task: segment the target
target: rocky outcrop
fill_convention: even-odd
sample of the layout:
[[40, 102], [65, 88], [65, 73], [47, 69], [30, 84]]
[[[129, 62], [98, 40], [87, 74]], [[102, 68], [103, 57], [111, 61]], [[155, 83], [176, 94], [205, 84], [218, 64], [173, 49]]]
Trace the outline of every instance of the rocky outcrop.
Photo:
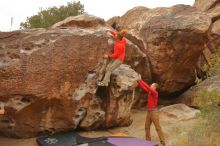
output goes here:
[[199, 113], [200, 115], [200, 111], [196, 109], [189, 107], [184, 104], [176, 104], [168, 106], [167, 106], [160, 109], [161, 114], [160, 115], [160, 119], [164, 121], [174, 121], [189, 120], [195, 118]]
[[[220, 45], [220, 1], [218, 0], [208, 0], [210, 1], [202, 0], [196, 0], [194, 5], [198, 10], [202, 11], [207, 14], [211, 18], [212, 22], [208, 31], [208, 41], [206, 45], [205, 43], [205, 49], [202, 54], [204, 56], [201, 56], [198, 62], [200, 70], [200, 74], [206, 74], [206, 73], [209, 69], [213, 63], [213, 58], [218, 52], [218, 50], [217, 50]], [[218, 88], [219, 86], [219, 72], [213, 76], [208, 78], [201, 83], [197, 85], [192, 87], [187, 91], [182, 94], [175, 102], [178, 103], [182, 103], [199, 108], [202, 107], [209, 105], [215, 105], [219, 104], [220, 99], [218, 98], [220, 97], [219, 93], [220, 89]], [[202, 69], [206, 67], [206, 70]], [[204, 70], [203, 72], [201, 71]]]
[[103, 54], [109, 52], [112, 45], [113, 39], [111, 35], [104, 31], [111, 28], [106, 24], [104, 24], [103, 20], [93, 16], [83, 15], [78, 17], [69, 18], [65, 22], [55, 24], [56, 27], [45, 29], [34, 29], [0, 33], [0, 101], [4, 106], [5, 114], [0, 116], [0, 133], [10, 136], [25, 137], [29, 137], [49, 132], [56, 132], [71, 129], [81, 128], [86, 129], [93, 129], [127, 125], [131, 124], [130, 113], [131, 105], [133, 101], [133, 84], [136, 80], [137, 74], [133, 69], [137, 69], [141, 67], [148, 69], [148, 65], [141, 64], [146, 58], [137, 46], [128, 41], [127, 50], [126, 63], [132, 66], [133, 70], [128, 66], [122, 65], [112, 76], [110, 88], [103, 89], [95, 95], [97, 89], [96, 82], [99, 71], [102, 66], [103, 58]]
[[196, 0], [194, 6], [195, 7], [199, 10], [204, 12], [210, 16], [212, 20], [213, 25], [210, 28], [210, 36], [209, 36], [212, 42], [212, 37], [216, 37], [214, 36], [217, 35], [219, 36], [219, 32], [215, 30], [218, 30], [219, 28], [219, 26], [217, 22], [215, 22], [220, 20], [220, 1], [218, 0], [212, 0], [208, 1], [204, 0]]
[[89, 130], [99, 128], [109, 128], [115, 126], [115, 125], [120, 126], [127, 126], [131, 124], [132, 123], [132, 119], [130, 117], [131, 107], [133, 103], [134, 99], [134, 90], [132, 90], [136, 87], [134, 86], [137, 79], [138, 74], [127, 65], [122, 64], [118, 69], [117, 69], [113, 72], [111, 80], [111, 84], [108, 88], [102, 87], [100, 87], [96, 93], [97, 98], [96, 102], [91, 101], [95, 103], [91, 103], [87, 110], [87, 115], [82, 121], [80, 124], [80, 127]]
[[197, 66], [197, 73], [199, 74], [198, 77], [203, 79], [207, 78], [207, 66], [210, 66], [210, 60], [212, 57], [213, 56], [209, 54], [215, 53], [215, 52], [219, 45], [220, 47], [220, 36], [218, 30], [219, 32], [220, 27], [219, 27], [220, 13], [220, 1], [218, 0], [208, 0], [210, 1], [202, 0], [196, 0], [194, 6], [196, 8], [199, 10], [204, 12], [211, 18], [212, 22], [208, 31], [208, 42], [204, 45], [205, 51], [203, 51], [202, 55], [199, 60]]
[[220, 46], [220, 19], [216, 21], [215, 21], [212, 26], [212, 28], [210, 32], [210, 42], [209, 40], [210, 44], [208, 47], [210, 47], [210, 49], [214, 51], [211, 52], [215, 52], [216, 49], [218, 49], [216, 48]]
[[[197, 10], [191, 6], [181, 5], [177, 5], [169, 8], [160, 8], [150, 9], [142, 7], [137, 7], [131, 10], [130, 10], [118, 19], [117, 18], [115, 22], [122, 28], [128, 29], [129, 33], [128, 38], [137, 44], [141, 49], [148, 57], [151, 64], [152, 79], [154, 82], [158, 82], [161, 86], [161, 91], [165, 93], [174, 93], [185, 89], [193, 84], [196, 78], [196, 65], [201, 54], [204, 48], [204, 44], [208, 41], [207, 32], [211, 24], [210, 17], [206, 14]], [[111, 20], [109, 20], [110, 25], [114, 22]]]
[[220, 19], [214, 23], [211, 31], [213, 35], [214, 34], [219, 35], [220, 37]]
[[200, 108], [208, 105], [217, 106], [219, 106], [220, 104], [220, 71], [217, 71], [219, 72], [215, 75], [209, 78], [208, 78], [201, 83], [197, 85], [192, 87], [176, 99], [175, 103], [183, 103], [189, 106]]
[[89, 28], [93, 27], [94, 28], [102, 26], [107, 26], [104, 20], [105, 19], [98, 18], [100, 17], [96, 17], [92, 15], [91, 15], [84, 13], [86, 14], [84, 14], [77, 16], [72, 16], [68, 17], [64, 20], [57, 23], [52, 26], [51, 28], [59, 28], [72, 27]]
[[217, 6], [220, 2], [219, 0], [207, 0], [209, 1], [203, 0], [195, 0], [194, 7], [196, 7], [198, 10], [203, 11], [207, 11], [215, 7], [216, 7], [216, 4]]

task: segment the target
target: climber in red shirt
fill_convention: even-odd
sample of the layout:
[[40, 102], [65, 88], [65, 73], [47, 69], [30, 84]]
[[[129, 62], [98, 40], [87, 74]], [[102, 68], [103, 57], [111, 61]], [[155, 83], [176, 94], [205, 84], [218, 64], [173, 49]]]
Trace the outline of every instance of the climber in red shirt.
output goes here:
[[123, 61], [125, 57], [125, 52], [126, 40], [122, 37], [125, 35], [125, 31], [122, 31], [119, 33], [118, 34], [112, 31], [110, 31], [112, 35], [116, 37], [116, 40], [114, 46], [114, 53], [108, 56], [108, 57], [119, 60]]
[[108, 86], [108, 84], [110, 80], [111, 73], [123, 63], [125, 56], [126, 39], [123, 37], [126, 35], [126, 31], [124, 30], [123, 30], [118, 33], [108, 30], [106, 31], [109, 32], [116, 38], [114, 45], [114, 53], [110, 55], [106, 55], [105, 53], [104, 58], [106, 59], [110, 58], [112, 59], [110, 63], [107, 65], [104, 77], [102, 80], [102, 77], [98, 83], [99, 86]]
[[164, 135], [162, 129], [160, 125], [159, 118], [159, 113], [157, 108], [158, 98], [158, 94], [157, 90], [159, 86], [157, 83], [154, 83], [150, 86], [142, 80], [140, 74], [139, 76], [139, 80], [138, 78], [137, 82], [141, 89], [145, 90], [143, 91], [148, 95], [148, 99], [147, 108], [148, 112], [146, 118], [145, 126], [146, 140], [151, 140], [150, 131], [150, 127], [152, 123], [155, 125], [155, 128], [157, 132], [160, 139], [160, 144], [164, 146], [165, 144], [165, 140]]

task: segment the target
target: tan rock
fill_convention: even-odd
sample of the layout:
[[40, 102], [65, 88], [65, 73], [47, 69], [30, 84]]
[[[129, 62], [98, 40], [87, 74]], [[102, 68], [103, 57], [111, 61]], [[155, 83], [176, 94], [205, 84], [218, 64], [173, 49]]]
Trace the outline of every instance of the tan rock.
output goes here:
[[218, 4], [220, 3], [220, 1], [218, 0], [195, 0], [194, 7], [195, 7], [199, 10], [202, 11], [208, 11], [208, 10], [213, 8], [214, 7]]
[[[130, 117], [131, 111], [131, 107], [133, 103], [134, 99], [134, 93], [133, 89], [137, 86], [133, 86], [137, 79], [138, 75], [135, 71], [131, 69], [129, 65], [122, 64], [119, 68], [114, 71], [111, 77], [111, 85], [108, 89], [100, 87], [97, 92], [96, 96], [97, 96], [96, 100], [93, 100], [90, 107], [88, 107], [87, 112], [87, 116], [84, 118], [79, 126], [84, 129], [92, 130], [93, 129], [100, 128], [105, 128], [114, 127], [115, 125], [120, 126], [127, 126], [132, 123], [132, 119]], [[128, 91], [128, 94], [123, 94]]]
[[220, 0], [218, 5], [217, 5], [213, 8], [207, 11], [208, 15], [211, 17], [213, 22], [215, 22], [215, 21], [220, 19]]
[[177, 98], [175, 102], [177, 103], [181, 103], [191, 106], [199, 108], [209, 105], [216, 106], [220, 104], [220, 76], [218, 72], [215, 76], [208, 78], [201, 83], [197, 85], [192, 87]]
[[216, 20], [212, 25], [212, 27], [210, 31], [209, 41], [208, 45], [207, 45], [210, 50], [214, 50], [212, 52], [214, 53], [220, 45], [220, 19], [218, 20]]
[[84, 13], [86, 14], [82, 14], [77, 16], [72, 16], [68, 17], [64, 20], [57, 23], [52, 26], [52, 28], [54, 28], [61, 27], [59, 28], [66, 27], [73, 27], [90, 28], [94, 28], [102, 26], [106, 26], [106, 24], [104, 20], [105, 19], [102, 19], [98, 17], [91, 15]]
[[120, 16], [115, 16], [113, 17], [107, 21], [108, 24], [112, 26], [112, 28], [117, 29], [115, 30], [120, 30], [121, 29], [120, 26], [116, 25], [118, 24], [120, 20]]
[[194, 109], [189, 107], [184, 104], [175, 104], [173, 105], [167, 106], [160, 109], [161, 113], [160, 116], [161, 120], [166, 121], [174, 121], [189, 120], [195, 118], [198, 113], [199, 115], [200, 111], [196, 109]]
[[220, 36], [220, 20], [219, 20], [214, 23], [211, 31], [213, 35], [214, 34]]
[[[109, 88], [103, 91], [103, 96], [97, 96], [95, 93], [97, 87], [96, 84], [97, 76], [102, 65], [103, 58], [103, 54], [110, 52], [112, 46], [108, 42], [113, 39], [111, 35], [107, 34], [105, 30], [110, 28], [99, 18], [87, 15], [82, 15], [72, 19], [64, 23], [59, 23], [62, 28], [57, 27], [45, 29], [34, 29], [0, 33], [0, 101], [4, 104], [5, 110], [5, 114], [0, 116], [0, 133], [10, 136], [23, 137], [30, 137], [49, 132], [57, 132], [70, 129], [75, 129], [79, 127], [86, 129], [91, 129], [104, 128], [131, 124], [130, 114], [130, 110], [133, 99], [133, 87], [130, 87], [132, 83], [137, 75], [134, 70], [127, 66], [122, 66], [122, 70], [119, 70], [120, 74], [116, 73], [112, 76], [116, 76], [116, 83], [112, 82]], [[134, 69], [141, 66], [147, 68], [141, 63], [144, 58], [143, 53], [137, 46], [128, 41], [126, 48], [127, 54], [125, 63], [130, 64]], [[108, 121], [114, 121], [111, 125]], [[77, 20], [73, 23], [72, 24], [72, 20]]]

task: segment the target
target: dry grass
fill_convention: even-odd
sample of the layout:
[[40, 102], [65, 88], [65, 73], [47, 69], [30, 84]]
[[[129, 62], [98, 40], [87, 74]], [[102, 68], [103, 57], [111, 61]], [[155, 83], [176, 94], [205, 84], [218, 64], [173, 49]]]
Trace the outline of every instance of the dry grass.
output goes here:
[[189, 133], [188, 138], [189, 142], [188, 146], [218, 146], [220, 143], [220, 122], [219, 124], [220, 118], [220, 107], [214, 107], [208, 106], [210, 107], [203, 107], [201, 110], [201, 122], [196, 125]]
[[220, 68], [219, 69], [220, 65], [220, 45], [217, 50], [216, 48], [216, 51], [213, 55], [212, 59], [210, 61], [210, 67], [208, 71], [209, 76], [211, 76], [215, 75], [216, 71], [218, 71]]
[[198, 103], [196, 104], [201, 106], [206, 105], [213, 105], [215, 106], [219, 104], [220, 102], [220, 91], [217, 90], [217, 89], [210, 91], [206, 88], [204, 87], [202, 90], [198, 91], [197, 95], [201, 98], [199, 98], [194, 102]]

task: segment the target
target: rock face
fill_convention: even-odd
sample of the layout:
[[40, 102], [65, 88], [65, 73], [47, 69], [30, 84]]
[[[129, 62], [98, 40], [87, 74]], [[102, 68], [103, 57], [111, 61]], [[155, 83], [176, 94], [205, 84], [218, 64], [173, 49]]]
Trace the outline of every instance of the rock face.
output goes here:
[[[122, 65], [119, 69], [115, 71], [109, 88], [101, 90], [101, 94], [95, 95], [96, 87], [96, 82], [99, 71], [102, 66], [103, 54], [109, 52], [111, 47], [112, 37], [104, 31], [110, 28], [102, 19], [92, 16], [82, 15], [73, 18], [72, 22], [69, 18], [67, 24], [61, 23], [55, 25], [56, 27], [45, 29], [35, 29], [10, 32], [0, 32], [0, 101], [4, 106], [5, 114], [0, 116], [0, 133], [10, 136], [25, 137], [35, 136], [43, 133], [63, 131], [63, 130], [80, 128], [89, 129], [93, 129], [127, 125], [131, 124], [130, 113], [131, 105], [133, 101], [133, 88], [132, 84], [135, 82], [137, 75], [135, 71], [128, 66]], [[140, 67], [140, 64], [145, 57], [137, 46], [128, 41], [127, 50], [126, 62], [135, 69]], [[142, 64], [143, 68], [149, 67]], [[62, 29], [58, 28], [62, 25]], [[65, 27], [70, 25], [72, 27]]]
[[119, 18], [114, 21], [112, 19], [108, 21], [111, 26], [114, 23], [116, 23], [122, 28], [128, 29], [129, 33], [128, 38], [133, 42], [138, 45], [141, 50], [146, 54], [149, 59], [151, 65], [152, 81], [157, 82], [161, 85], [161, 91], [167, 93], [174, 93], [182, 90], [188, 87], [193, 84], [196, 78], [196, 65], [204, 47], [203, 46], [208, 40], [207, 36], [207, 32], [211, 24], [210, 17], [206, 14], [197, 10], [191, 6], [181, 5], [177, 5], [169, 8], [160, 8], [150, 9], [142, 7], [137, 7], [129, 11]]
[[212, 28], [210, 32], [209, 42], [207, 46], [208, 46], [208, 48], [213, 52], [211, 53], [215, 53], [217, 48], [220, 46], [220, 19], [216, 20], [212, 25]]
[[168, 121], [174, 121], [187, 120], [195, 118], [198, 113], [199, 115], [200, 111], [196, 109], [194, 109], [189, 107], [184, 104], [175, 104], [173, 105], [167, 106], [160, 109], [161, 114], [160, 116], [161, 120]]
[[96, 17], [92, 15], [86, 14], [81, 14], [83, 15], [75, 16], [71, 16], [62, 21], [59, 22], [53, 25], [51, 28], [61, 28], [70, 27], [74, 27], [89, 28], [89, 27], [96, 28], [100, 26], [106, 26], [106, 24], [104, 20], [105, 19], [102, 19], [98, 17]]
[[[214, 54], [219, 53], [217, 49], [220, 45], [220, 1], [218, 0], [208, 0], [210, 1], [202, 0], [196, 0], [194, 6], [195, 7], [199, 10], [204, 12], [205, 13], [211, 18], [212, 22], [208, 31], [208, 41], [206, 45], [205, 43], [205, 49], [202, 54], [203, 56], [200, 57], [199, 62], [201, 70], [204, 70], [202, 69], [204, 65], [204, 64], [208, 64], [209, 67], [210, 65], [210, 59], [213, 58], [213, 52]], [[178, 103], [182, 103], [186, 104], [190, 106], [198, 107], [202, 107], [207, 105], [218, 104], [220, 101], [219, 97], [220, 97], [219, 93], [220, 89], [218, 88], [219, 86], [219, 71], [217, 74], [212, 77], [208, 78], [201, 83], [197, 85], [192, 87], [187, 91], [182, 94], [175, 102]], [[204, 73], [201, 72], [199, 73], [204, 74]]]
[[[100, 104], [98, 104], [98, 102], [91, 104], [88, 110], [87, 115], [82, 121], [80, 124], [81, 129], [82, 128], [89, 129], [89, 130], [99, 128], [109, 128], [115, 126], [115, 125], [120, 126], [127, 126], [131, 124], [132, 123], [132, 119], [130, 119], [130, 113], [132, 104], [134, 100], [134, 90], [133, 84], [136, 82], [138, 74], [127, 65], [122, 64], [119, 68], [114, 71], [111, 77], [111, 84], [107, 89], [103, 87], [99, 88], [96, 95], [98, 98], [103, 97]], [[95, 108], [93, 107], [98, 107], [94, 105], [99, 105], [99, 108]]]
[[[220, 25], [219, 27], [220, 13], [220, 0], [208, 0], [210, 1], [202, 0], [196, 0], [194, 6], [195, 7], [199, 10], [204, 12], [208, 14], [211, 17], [212, 21], [212, 25], [210, 29], [209, 35], [210, 43], [215, 43], [213, 44], [218, 45], [220, 44], [219, 42], [215, 42], [216, 39], [219, 39], [220, 41], [220, 38], [212, 38], [214, 37], [218, 37], [220, 36], [219, 31], [219, 29]], [[214, 49], [212, 48], [210, 47], [210, 49]], [[214, 47], [216, 47], [215, 45]]]
[[220, 36], [220, 20], [216, 21], [213, 25], [212, 30], [211, 29], [212, 34], [215, 34]]
[[[202, 54], [197, 65], [197, 72], [199, 75], [203, 80], [205, 79], [207, 75], [206, 72], [207, 64], [209, 67], [209, 62], [212, 56], [211, 53], [215, 53], [216, 49], [220, 46], [220, 32], [219, 34], [220, 27], [219, 23], [220, 19], [220, 1], [218, 0], [208, 0], [210, 1], [202, 0], [196, 0], [194, 6], [196, 8], [199, 10], [204, 12], [211, 18], [212, 22], [208, 31], [208, 41], [205, 45], [204, 47], [205, 49]], [[205, 78], [204, 77], [205, 75]]]
[[218, 0], [207, 0], [209, 1], [203, 0], [195, 0], [194, 6], [201, 11], [207, 11], [213, 8], [220, 3], [220, 1]]
[[194, 86], [181, 95], [175, 102], [178, 103], [183, 103], [189, 106], [197, 107], [198, 108], [203, 107], [209, 105], [220, 105], [220, 71], [218, 71], [218, 73], [216, 75], [209, 78], [208, 78], [201, 83], [195, 86]]

